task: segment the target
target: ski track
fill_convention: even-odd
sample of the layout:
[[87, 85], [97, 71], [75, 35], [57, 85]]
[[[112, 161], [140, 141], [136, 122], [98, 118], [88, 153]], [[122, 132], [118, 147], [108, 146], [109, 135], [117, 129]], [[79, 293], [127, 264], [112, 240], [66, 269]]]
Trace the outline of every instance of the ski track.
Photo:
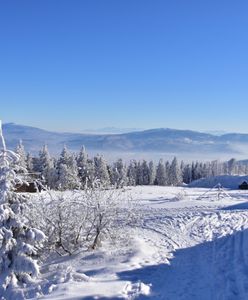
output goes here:
[[[247, 198], [246, 194], [234, 199], [224, 199], [214, 202], [212, 196], [202, 202], [191, 200], [204, 191], [187, 190], [185, 198], [191, 197], [180, 202], [170, 200], [172, 193], [180, 191], [180, 188], [173, 188], [167, 197], [166, 190], [163, 196], [153, 194], [155, 189], [150, 188], [152, 193], [146, 194], [142, 201], [142, 194], [138, 188], [133, 190], [136, 194], [139, 216], [136, 227], [125, 228], [123, 242], [111, 248], [107, 248], [91, 254], [68, 261], [61, 264], [49, 265], [50, 272], [44, 272], [44, 278], [47, 278], [47, 284], [42, 288], [43, 295], [42, 299], [60, 300], [103, 299], [130, 299], [179, 300], [248, 300], [248, 209], [229, 209], [234, 205], [243, 205]], [[75, 297], [70, 296], [75, 292]], [[229, 205], [228, 209], [223, 208]], [[129, 236], [130, 240], [125, 239]]]
[[[152, 258], [158, 265], [157, 269], [153, 269], [151, 276], [153, 282], [149, 282], [149, 278], [143, 277], [145, 283], [155, 283], [151, 296], [152, 299], [185, 300], [223, 300], [248, 299], [248, 234], [246, 230], [248, 227], [248, 211], [232, 211], [218, 210], [212, 207], [203, 209], [196, 207], [191, 209], [186, 208], [149, 210], [143, 209], [143, 215], [144, 221], [140, 233], [147, 243], [158, 249], [157, 256]], [[168, 262], [165, 257], [170, 258], [170, 265], [166, 268], [159, 267]], [[175, 254], [171, 259], [171, 253]], [[153, 238], [149, 238], [152, 234]]]

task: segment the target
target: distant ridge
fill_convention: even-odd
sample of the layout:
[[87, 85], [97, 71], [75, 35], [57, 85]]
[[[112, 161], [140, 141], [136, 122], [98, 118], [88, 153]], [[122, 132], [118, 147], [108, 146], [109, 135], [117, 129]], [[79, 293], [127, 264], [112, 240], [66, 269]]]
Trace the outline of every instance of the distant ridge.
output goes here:
[[7, 144], [11, 149], [15, 148], [20, 138], [28, 152], [37, 153], [44, 144], [47, 144], [52, 153], [59, 153], [65, 143], [72, 151], [77, 151], [84, 145], [89, 150], [99, 151], [134, 152], [179, 153], [215, 153], [233, 155], [243, 155], [248, 152], [248, 134], [243, 134], [235, 133], [220, 135], [216, 135], [189, 130], [181, 130], [166, 128], [162, 128], [139, 131], [124, 133], [113, 134], [65, 133], [53, 132], [29, 126], [14, 124], [16, 123], [5, 123], [3, 129]]

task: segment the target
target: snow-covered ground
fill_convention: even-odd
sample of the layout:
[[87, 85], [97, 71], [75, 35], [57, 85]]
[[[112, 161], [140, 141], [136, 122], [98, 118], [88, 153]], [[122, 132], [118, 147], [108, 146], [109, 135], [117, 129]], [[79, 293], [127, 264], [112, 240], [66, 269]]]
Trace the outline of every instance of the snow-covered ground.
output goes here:
[[42, 269], [42, 277], [40, 281], [40, 291], [37, 292], [37, 285], [34, 291], [33, 298], [60, 300], [71, 299], [160, 299], [176, 300], [181, 299], [187, 300], [248, 299], [248, 191], [227, 190], [209, 190], [200, 188], [164, 187], [140, 187], [126, 188], [125, 197], [132, 197], [132, 201], [136, 201], [140, 216], [136, 228], [125, 228], [118, 239], [111, 241], [105, 241], [100, 250], [80, 253], [71, 257], [64, 257], [47, 263]]
[[206, 188], [211, 188], [217, 185], [217, 184], [221, 184], [223, 187], [231, 189], [238, 189], [239, 185], [243, 183], [245, 180], [247, 183], [248, 179], [248, 176], [232, 175], [219, 175], [221, 176], [216, 176], [204, 178], [202, 178], [198, 180], [196, 180], [189, 184], [189, 187]]

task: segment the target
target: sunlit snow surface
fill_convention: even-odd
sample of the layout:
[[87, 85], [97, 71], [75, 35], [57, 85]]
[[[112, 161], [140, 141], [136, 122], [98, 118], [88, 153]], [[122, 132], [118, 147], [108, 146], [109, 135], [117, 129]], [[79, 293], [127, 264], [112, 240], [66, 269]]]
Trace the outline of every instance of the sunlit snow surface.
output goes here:
[[64, 257], [47, 263], [42, 269], [42, 278], [29, 292], [29, 296], [34, 299], [74, 299], [163, 299], [174, 300], [183, 299], [187, 300], [248, 299], [248, 203], [248, 191], [229, 190], [225, 191], [196, 188], [168, 187], [145, 187], [125, 188], [124, 197], [132, 197], [132, 201], [137, 201], [138, 209], [140, 216], [136, 228], [125, 228], [120, 234], [120, 239], [113, 241], [105, 241], [99, 251], [83, 252], [71, 257]]

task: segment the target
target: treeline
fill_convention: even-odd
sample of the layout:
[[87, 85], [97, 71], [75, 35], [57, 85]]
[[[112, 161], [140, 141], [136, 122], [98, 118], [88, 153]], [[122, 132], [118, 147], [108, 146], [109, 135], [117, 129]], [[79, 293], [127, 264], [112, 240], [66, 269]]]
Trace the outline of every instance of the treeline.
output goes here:
[[215, 161], [209, 162], [193, 162], [191, 163], [179, 162], [176, 156], [171, 162], [160, 159], [157, 165], [152, 161], [147, 162], [146, 160], [140, 161], [133, 160], [126, 164], [121, 158], [109, 165], [102, 155], [97, 155], [90, 158], [84, 147], [76, 154], [72, 153], [64, 146], [63, 150], [58, 158], [51, 157], [47, 146], [45, 145], [40, 151], [38, 156], [34, 157], [26, 153], [23, 145], [20, 141], [16, 149], [16, 153], [20, 156], [19, 165], [28, 170], [29, 173], [39, 173], [42, 177], [45, 185], [52, 189], [57, 189], [62, 190], [84, 188], [86, 185], [91, 186], [96, 180], [104, 186], [113, 186], [117, 187], [143, 185], [159, 185], [164, 186], [169, 185], [176, 186], [184, 183], [187, 184], [193, 181], [201, 178], [227, 174], [248, 174], [248, 165], [237, 163], [234, 158], [224, 162]]

